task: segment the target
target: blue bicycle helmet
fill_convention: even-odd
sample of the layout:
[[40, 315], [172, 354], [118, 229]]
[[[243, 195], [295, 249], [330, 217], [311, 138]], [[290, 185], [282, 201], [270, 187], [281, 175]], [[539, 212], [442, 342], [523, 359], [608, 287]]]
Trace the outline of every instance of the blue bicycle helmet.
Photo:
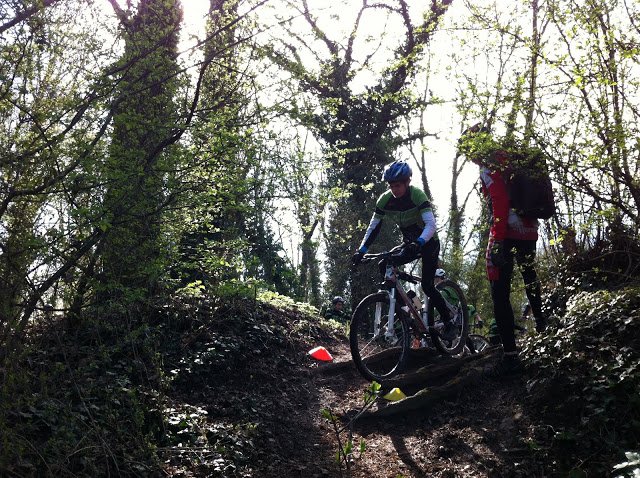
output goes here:
[[385, 167], [383, 175], [383, 180], [387, 182], [408, 180], [412, 176], [412, 172], [411, 168], [407, 162], [402, 160], [396, 160]]

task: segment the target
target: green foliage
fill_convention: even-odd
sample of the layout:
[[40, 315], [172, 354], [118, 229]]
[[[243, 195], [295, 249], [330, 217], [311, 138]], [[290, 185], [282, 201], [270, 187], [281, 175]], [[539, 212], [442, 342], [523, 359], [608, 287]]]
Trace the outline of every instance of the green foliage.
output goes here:
[[[359, 410], [349, 416], [346, 424], [341, 426], [340, 418], [330, 408], [325, 408], [321, 410], [321, 415], [331, 424], [338, 443], [338, 449], [336, 453], [336, 461], [340, 466], [340, 468], [346, 470], [347, 476], [351, 476], [352, 464], [358, 459], [362, 457], [366, 450], [366, 443], [364, 439], [361, 439], [358, 446], [358, 456], [355, 455], [355, 451], [353, 437], [353, 427], [356, 420], [365, 412], [370, 409], [379, 397], [382, 390], [381, 384], [374, 380], [365, 391], [363, 399], [363, 405]], [[346, 432], [346, 438], [342, 437]]]
[[626, 230], [613, 232], [607, 238], [597, 241], [590, 247], [583, 251], [576, 251], [572, 254], [563, 257], [558, 273], [559, 277], [558, 281], [565, 283], [570, 287], [590, 290], [604, 288], [614, 288], [624, 286], [636, 282], [640, 268], [640, 241], [631, 231]]
[[124, 52], [118, 66], [122, 73], [117, 84], [118, 101], [112, 107], [113, 129], [108, 158], [105, 162], [106, 191], [104, 198], [104, 207], [107, 226], [101, 254], [104, 288], [99, 292], [103, 302], [107, 297], [118, 301], [135, 300], [139, 297], [147, 298], [154, 293], [167, 260], [162, 253], [166, 249], [161, 232], [162, 213], [168, 202], [163, 176], [172, 175], [177, 158], [170, 146], [178, 108], [174, 101], [178, 86], [178, 65], [176, 60], [181, 18], [181, 9], [178, 1], [169, 0], [141, 1], [130, 17], [120, 16], [124, 40]]
[[281, 309], [290, 309], [301, 312], [310, 316], [319, 316], [319, 312], [317, 308], [307, 303], [297, 302], [291, 298], [273, 291], [263, 290], [258, 293], [258, 300], [265, 303]]
[[[279, 387], [273, 387], [273, 377], [285, 378], [291, 386], [297, 381], [292, 372], [298, 369], [302, 350], [308, 350], [308, 336], [336, 340], [330, 327], [320, 325], [315, 309], [272, 292], [265, 292], [261, 301], [212, 297], [202, 292], [201, 285], [196, 282], [152, 309], [117, 318], [85, 317], [71, 333], [54, 322], [47, 330], [37, 326], [21, 356], [2, 357], [0, 400], [0, 473], [39, 477], [43, 473], [101, 477], [107, 469], [129, 476], [153, 476], [167, 467], [187, 473], [195, 470], [215, 476], [242, 476], [248, 472], [248, 463], [257, 456], [259, 445], [273, 429], [264, 419], [279, 423], [284, 413], [298, 403], [291, 403]], [[235, 373], [240, 370], [250, 370], [250, 392], [246, 388], [248, 375]], [[283, 309], [275, 308], [272, 303], [283, 304]]]
[[555, 447], [568, 447], [571, 453], [565, 450], [564, 466], [571, 466], [573, 455], [584, 456], [597, 450], [612, 460], [612, 456], [634, 447], [640, 437], [640, 401], [637, 394], [640, 384], [640, 298], [638, 287], [615, 291], [579, 292], [568, 301], [566, 314], [561, 320], [559, 328], [551, 334], [542, 337], [530, 338], [523, 352], [528, 358], [536, 376], [527, 385], [533, 393], [535, 403], [563, 425], [556, 424]]
[[493, 135], [487, 132], [480, 132], [464, 135], [458, 145], [458, 152], [477, 164], [492, 164], [494, 152], [501, 148], [501, 143], [494, 139]]
[[182, 296], [188, 298], [202, 298], [205, 289], [204, 285], [201, 280], [197, 280], [189, 283], [185, 286], [177, 289], [175, 293], [178, 297]]
[[370, 404], [378, 398], [382, 389], [381, 384], [375, 381], [372, 381], [368, 388], [365, 390], [364, 401], [365, 406]]
[[157, 363], [151, 330], [147, 327], [133, 328], [123, 334], [107, 325], [95, 322], [90, 324], [76, 337], [47, 330], [18, 356], [4, 363], [4, 379], [0, 394], [0, 442], [7, 445], [0, 450], [0, 470], [25, 475], [39, 475], [46, 469], [48, 473], [66, 475], [99, 476], [109, 469], [118, 469], [121, 474], [137, 475], [148, 473], [157, 467], [154, 444], [162, 432], [161, 404], [156, 384], [148, 378], [157, 375]]
[[[61, 2], [54, 8], [45, 8], [2, 34], [4, 40], [0, 46], [0, 75], [3, 87], [0, 97], [0, 148], [3, 152], [0, 167], [2, 205], [0, 209], [0, 246], [3, 252], [0, 256], [0, 338], [21, 334], [40, 297], [51, 288], [60, 267], [77, 262], [76, 253], [90, 238], [94, 226], [88, 219], [95, 219], [100, 194], [96, 176], [103, 151], [103, 125], [109, 121], [103, 113], [104, 101], [109, 86], [97, 79], [102, 73], [104, 63], [114, 59], [108, 45], [98, 39], [99, 21], [92, 6], [86, 4], [81, 10], [72, 2]], [[12, 17], [16, 3], [3, 13]]]
[[164, 370], [164, 416], [169, 420], [158, 442], [158, 453], [162, 461], [187, 474], [195, 470], [213, 476], [245, 476], [252, 473], [250, 466], [264, 459], [264, 454], [286, 426], [286, 417], [293, 407], [300, 406], [296, 392], [308, 397], [307, 381], [299, 376], [300, 359], [308, 360], [304, 354], [309, 348], [309, 340], [335, 340], [335, 334], [317, 325], [318, 318], [291, 307], [291, 299], [270, 293], [272, 301], [287, 304], [282, 310], [265, 301], [230, 301], [206, 296], [196, 302], [186, 300], [172, 303], [172, 307], [163, 309], [160, 332]]

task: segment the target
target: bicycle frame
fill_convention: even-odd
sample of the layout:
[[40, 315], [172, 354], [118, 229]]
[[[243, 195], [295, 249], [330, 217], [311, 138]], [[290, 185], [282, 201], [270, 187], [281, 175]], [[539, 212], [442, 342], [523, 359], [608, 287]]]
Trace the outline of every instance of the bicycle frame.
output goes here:
[[[413, 319], [412, 324], [417, 330], [419, 334], [427, 334], [427, 327], [422, 318], [419, 310], [417, 310], [412, 301], [408, 296], [400, 280], [406, 280], [415, 283], [419, 283], [421, 279], [406, 273], [398, 272], [397, 266], [387, 264], [384, 279], [384, 285], [388, 288], [389, 302], [389, 313], [387, 319], [387, 325], [385, 337], [388, 341], [392, 341], [395, 337], [395, 331], [394, 327], [395, 317], [395, 310], [398, 299], [396, 295], [399, 295], [399, 299], [408, 309], [409, 314]], [[374, 320], [374, 336], [379, 336], [382, 320], [381, 304], [377, 304]], [[427, 306], [424, 310], [428, 310]]]

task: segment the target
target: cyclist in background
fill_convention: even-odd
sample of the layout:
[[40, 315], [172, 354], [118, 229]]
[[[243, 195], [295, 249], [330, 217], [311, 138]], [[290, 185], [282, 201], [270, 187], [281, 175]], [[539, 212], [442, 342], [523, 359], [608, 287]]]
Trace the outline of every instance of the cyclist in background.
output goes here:
[[451, 319], [451, 314], [443, 298], [434, 286], [433, 279], [437, 267], [440, 245], [436, 231], [436, 224], [430, 200], [420, 188], [410, 185], [412, 170], [407, 162], [398, 159], [385, 167], [382, 179], [388, 183], [389, 189], [380, 196], [376, 203], [376, 208], [360, 246], [353, 256], [352, 261], [354, 265], [358, 264], [378, 235], [384, 218], [389, 218], [398, 225], [402, 233], [405, 246], [398, 255], [392, 257], [392, 264], [397, 265], [406, 264], [418, 258], [422, 258], [422, 287], [425, 293], [431, 300], [443, 321], [444, 327], [442, 334], [443, 340], [452, 341], [457, 337], [457, 330]]
[[[457, 295], [454, 290], [447, 287], [444, 287], [439, 289], [442, 296], [452, 305], [457, 306], [458, 304], [458, 299]], [[435, 273], [434, 278], [434, 286], [438, 287], [438, 285], [446, 280], [446, 273], [444, 269], [438, 268]]]
[[480, 329], [485, 325], [480, 315], [476, 309], [473, 305], [468, 305], [469, 324], [472, 330]]
[[344, 304], [345, 300], [340, 296], [337, 296], [332, 299], [332, 307], [327, 310], [324, 315], [324, 319], [332, 319], [341, 322], [345, 322], [349, 320], [349, 316], [344, 310]]
[[[474, 305], [467, 305], [470, 326], [474, 328], [481, 328], [484, 324]], [[448, 287], [444, 287], [439, 289], [442, 296], [452, 305], [457, 306], [459, 301], [456, 292], [452, 289]], [[435, 273], [434, 280], [434, 284], [437, 288], [438, 285], [446, 280], [446, 272], [443, 268], [438, 268]]]

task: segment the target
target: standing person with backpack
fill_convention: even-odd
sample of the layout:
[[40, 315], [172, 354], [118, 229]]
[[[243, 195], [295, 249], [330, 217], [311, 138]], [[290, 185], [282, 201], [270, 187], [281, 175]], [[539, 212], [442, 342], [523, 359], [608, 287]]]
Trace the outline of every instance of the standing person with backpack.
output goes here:
[[514, 313], [510, 302], [511, 282], [515, 260], [518, 264], [526, 287], [526, 292], [534, 314], [537, 332], [542, 332], [546, 327], [546, 320], [542, 312], [540, 286], [534, 266], [534, 262], [538, 235], [538, 220], [534, 217], [526, 217], [518, 214], [510, 202], [509, 187], [511, 155], [495, 142], [486, 128], [475, 125], [464, 132], [459, 142], [459, 152], [479, 166], [482, 189], [490, 214], [490, 234], [486, 254], [487, 273], [489, 281], [496, 323], [503, 346], [503, 356], [495, 371], [495, 375], [519, 373], [523, 368], [518, 356], [514, 332]]

